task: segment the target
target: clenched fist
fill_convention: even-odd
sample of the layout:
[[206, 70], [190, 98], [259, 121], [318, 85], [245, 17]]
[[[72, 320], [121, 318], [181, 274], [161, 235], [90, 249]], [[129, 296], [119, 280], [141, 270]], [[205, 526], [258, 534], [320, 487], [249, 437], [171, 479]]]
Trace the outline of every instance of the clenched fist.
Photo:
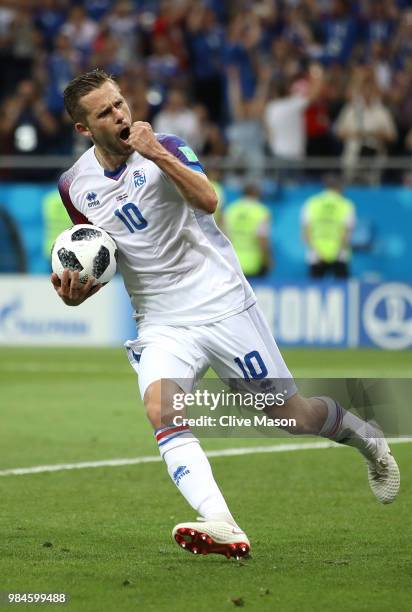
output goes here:
[[157, 139], [150, 124], [146, 122], [139, 121], [132, 123], [129, 136], [126, 142], [136, 151], [146, 158], [153, 161], [160, 156], [165, 153], [165, 150]]

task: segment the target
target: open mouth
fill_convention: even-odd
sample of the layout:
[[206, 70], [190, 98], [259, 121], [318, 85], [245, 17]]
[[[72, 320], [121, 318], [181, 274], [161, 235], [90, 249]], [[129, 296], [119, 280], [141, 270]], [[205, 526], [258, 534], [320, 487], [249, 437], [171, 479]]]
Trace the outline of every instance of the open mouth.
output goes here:
[[122, 140], [126, 140], [129, 138], [130, 132], [130, 128], [128, 127], [126, 127], [122, 129], [119, 135]]

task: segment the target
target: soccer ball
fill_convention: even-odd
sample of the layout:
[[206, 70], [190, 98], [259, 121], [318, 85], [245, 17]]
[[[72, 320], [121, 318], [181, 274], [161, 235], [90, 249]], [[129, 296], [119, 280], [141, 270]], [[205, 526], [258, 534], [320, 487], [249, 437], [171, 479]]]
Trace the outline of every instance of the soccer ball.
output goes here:
[[52, 269], [60, 279], [64, 269], [79, 270], [79, 282], [86, 283], [90, 275], [95, 277], [97, 283], [108, 283], [116, 273], [117, 257], [117, 247], [115, 241], [102, 229], [96, 226], [84, 224], [79, 224], [61, 233], [54, 242], [51, 253], [51, 261]]

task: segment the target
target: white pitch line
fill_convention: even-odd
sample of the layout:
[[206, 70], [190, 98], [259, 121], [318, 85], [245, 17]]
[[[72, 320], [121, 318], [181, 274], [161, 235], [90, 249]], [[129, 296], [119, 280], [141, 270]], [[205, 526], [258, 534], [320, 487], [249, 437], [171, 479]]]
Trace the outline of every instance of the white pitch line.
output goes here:
[[[133, 458], [126, 458], [107, 460], [72, 463], [48, 465], [42, 465], [30, 467], [8, 469], [0, 471], [0, 476], [24, 475], [82, 469], [106, 467], [114, 467], [134, 465], [148, 463], [161, 462], [161, 457], [157, 456], [145, 456]], [[332, 448], [343, 448], [343, 446], [330, 441], [321, 441], [317, 442], [281, 444], [269, 446], [259, 446], [232, 448], [205, 452], [208, 457], [223, 457], [247, 455], [251, 454], [274, 453], [308, 450], [312, 450]], [[405, 443], [412, 442], [412, 438], [389, 438], [388, 442], [392, 444]]]

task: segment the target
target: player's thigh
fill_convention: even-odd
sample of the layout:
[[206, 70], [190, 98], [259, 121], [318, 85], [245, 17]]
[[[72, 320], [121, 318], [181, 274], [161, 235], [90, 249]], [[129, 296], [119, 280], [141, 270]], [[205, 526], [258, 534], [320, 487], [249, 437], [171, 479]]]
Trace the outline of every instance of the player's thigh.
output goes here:
[[243, 312], [220, 322], [216, 325], [217, 333], [213, 335], [212, 341], [208, 346], [210, 363], [218, 375], [224, 379], [232, 378], [257, 380], [264, 379], [284, 379], [291, 380], [292, 376], [278, 348], [271, 331], [260, 309], [256, 305]]
[[198, 346], [191, 332], [186, 328], [162, 325], [142, 325], [139, 329], [138, 338], [127, 341], [125, 345], [130, 363], [138, 375], [140, 391], [143, 399], [148, 385], [157, 380], [164, 379], [181, 379], [184, 390], [191, 391], [193, 384], [193, 379], [199, 375], [199, 368], [203, 366], [204, 355]]
[[165, 380], [175, 381], [178, 386], [182, 388], [187, 392], [192, 390], [196, 374], [196, 369], [195, 364], [191, 363], [190, 358], [186, 360], [181, 358], [171, 351], [156, 345], [151, 345], [135, 350], [128, 349], [129, 360], [133, 368], [138, 375], [138, 383], [141, 396], [144, 400], [148, 387], [156, 381]]
[[175, 399], [192, 390], [196, 378], [196, 374], [194, 366], [171, 353], [157, 346], [149, 346], [144, 348], [140, 354], [135, 352], [137, 363], [132, 364], [138, 375], [138, 383], [141, 396], [144, 402], [148, 418], [155, 429], [168, 425], [173, 421]]

